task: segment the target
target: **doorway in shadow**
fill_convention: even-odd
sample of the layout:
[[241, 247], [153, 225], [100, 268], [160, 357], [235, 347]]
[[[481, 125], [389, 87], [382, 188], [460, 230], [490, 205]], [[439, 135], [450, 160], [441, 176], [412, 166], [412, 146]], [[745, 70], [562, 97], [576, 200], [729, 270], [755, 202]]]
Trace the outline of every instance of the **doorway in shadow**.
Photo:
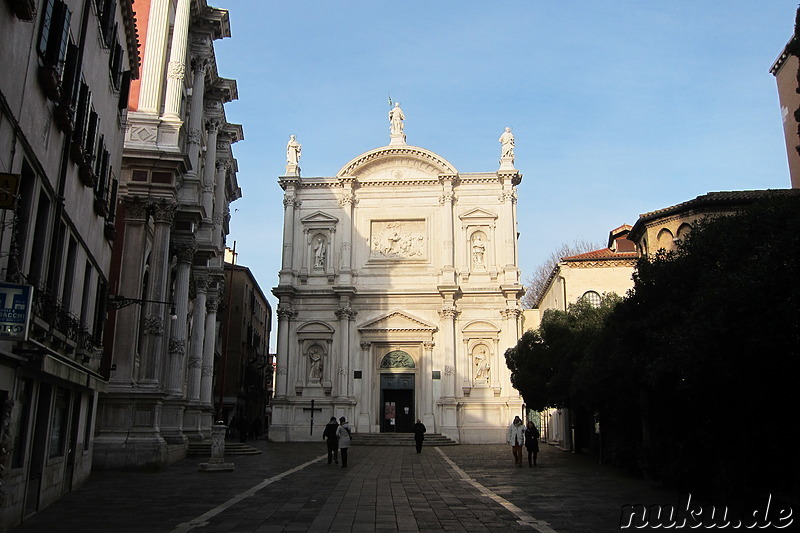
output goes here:
[[412, 432], [415, 420], [414, 399], [414, 374], [381, 373], [381, 403], [383, 416], [381, 427], [381, 432], [392, 432], [405, 433]]

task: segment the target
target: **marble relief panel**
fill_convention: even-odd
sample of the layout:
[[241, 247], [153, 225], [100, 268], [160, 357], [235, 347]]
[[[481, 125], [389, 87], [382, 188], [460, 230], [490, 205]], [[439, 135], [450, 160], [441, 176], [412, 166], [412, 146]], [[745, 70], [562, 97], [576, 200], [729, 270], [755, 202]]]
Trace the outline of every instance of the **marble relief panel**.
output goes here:
[[407, 260], [427, 260], [427, 233], [425, 220], [383, 220], [379, 221], [373, 220], [371, 224], [370, 241], [370, 259]]

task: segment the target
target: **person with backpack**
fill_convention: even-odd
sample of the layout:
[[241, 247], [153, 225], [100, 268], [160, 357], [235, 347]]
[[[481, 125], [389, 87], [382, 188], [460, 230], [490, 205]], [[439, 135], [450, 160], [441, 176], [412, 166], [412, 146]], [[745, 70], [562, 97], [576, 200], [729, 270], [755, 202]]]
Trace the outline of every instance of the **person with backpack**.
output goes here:
[[326, 439], [327, 447], [327, 454], [328, 464], [332, 464], [332, 460], [338, 465], [338, 441], [337, 432], [339, 425], [335, 417], [331, 417], [330, 421], [325, 427], [322, 437]]
[[336, 435], [338, 439], [338, 445], [342, 462], [342, 468], [347, 468], [347, 453], [351, 443], [351, 429], [344, 416], [340, 417], [340, 424], [336, 431]]

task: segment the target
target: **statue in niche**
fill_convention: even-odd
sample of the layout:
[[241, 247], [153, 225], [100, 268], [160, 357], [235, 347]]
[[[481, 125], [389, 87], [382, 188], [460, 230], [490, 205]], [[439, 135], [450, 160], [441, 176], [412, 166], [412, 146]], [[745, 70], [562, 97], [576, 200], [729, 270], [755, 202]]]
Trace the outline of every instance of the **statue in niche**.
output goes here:
[[488, 351], [485, 345], [480, 344], [476, 347], [473, 353], [475, 368], [475, 381], [488, 382], [490, 371], [490, 364]]
[[314, 268], [325, 268], [325, 257], [326, 253], [325, 246], [325, 242], [322, 237], [318, 237], [315, 245], [313, 250], [314, 252], [314, 260], [315, 258]]
[[322, 379], [323, 364], [322, 361], [322, 351], [319, 346], [315, 345], [309, 349], [308, 353], [310, 365], [310, 369], [309, 378], [314, 381], [318, 381]]
[[501, 144], [501, 159], [514, 159], [514, 151], [515, 143], [513, 134], [510, 127], [506, 127], [505, 130], [500, 137], [499, 141]]
[[289, 140], [287, 144], [286, 153], [287, 163], [290, 165], [298, 165], [301, 154], [302, 146], [296, 139], [296, 135], [291, 135]]
[[484, 260], [486, 247], [482, 240], [481, 234], [477, 233], [473, 238], [472, 247], [472, 251], [473, 267], [481, 267], [485, 265]]
[[404, 128], [403, 121], [405, 118], [404, 114], [398, 103], [395, 103], [395, 107], [391, 109], [389, 113], [390, 129], [390, 134], [402, 134]]

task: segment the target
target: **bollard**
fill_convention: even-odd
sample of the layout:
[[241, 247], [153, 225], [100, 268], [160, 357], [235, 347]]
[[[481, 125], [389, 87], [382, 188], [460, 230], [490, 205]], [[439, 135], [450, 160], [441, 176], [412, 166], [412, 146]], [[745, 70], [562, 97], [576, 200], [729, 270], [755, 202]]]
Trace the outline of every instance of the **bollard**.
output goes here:
[[225, 452], [225, 436], [227, 427], [222, 422], [218, 422], [211, 427], [211, 457], [207, 463], [202, 463], [198, 466], [200, 471], [210, 472], [231, 471], [235, 470], [234, 464], [225, 462], [224, 454]]

